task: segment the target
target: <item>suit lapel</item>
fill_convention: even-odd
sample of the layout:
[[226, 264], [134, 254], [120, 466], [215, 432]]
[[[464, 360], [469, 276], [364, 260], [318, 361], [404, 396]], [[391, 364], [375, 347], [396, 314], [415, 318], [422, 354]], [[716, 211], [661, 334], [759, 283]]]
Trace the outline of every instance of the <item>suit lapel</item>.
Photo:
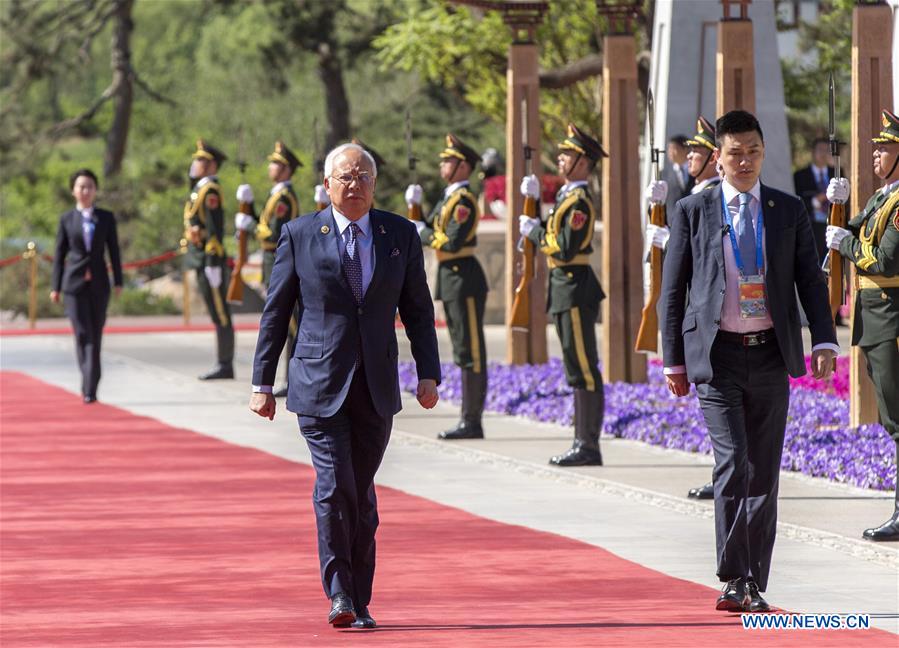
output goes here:
[[375, 263], [372, 279], [366, 293], [366, 297], [375, 290], [385, 274], [387, 267], [388, 257], [389, 233], [384, 224], [383, 220], [379, 211], [370, 210], [370, 221], [373, 240], [372, 255], [373, 253]]
[[704, 214], [703, 215], [705, 221], [712, 250], [718, 265], [721, 277], [725, 277], [725, 268], [721, 236], [722, 226], [722, 189], [720, 184], [705, 192], [705, 199], [703, 207]]
[[769, 271], [775, 260], [773, 252], [776, 248], [774, 238], [775, 224], [777, 205], [766, 186], [763, 183], [760, 187], [760, 209], [763, 220], [765, 253], [765, 275], [766, 283], [769, 275], [773, 273]]
[[77, 249], [86, 255], [88, 254], [84, 237], [81, 212], [76, 209], [72, 209], [69, 213], [69, 225], [73, 243], [76, 244]]
[[316, 214], [316, 229], [314, 233], [315, 242], [320, 256], [314, 262], [318, 268], [329, 269], [335, 275], [338, 282], [346, 291], [350, 297], [354, 298], [352, 291], [343, 273], [338, 238], [340, 234], [333, 215], [331, 205]]

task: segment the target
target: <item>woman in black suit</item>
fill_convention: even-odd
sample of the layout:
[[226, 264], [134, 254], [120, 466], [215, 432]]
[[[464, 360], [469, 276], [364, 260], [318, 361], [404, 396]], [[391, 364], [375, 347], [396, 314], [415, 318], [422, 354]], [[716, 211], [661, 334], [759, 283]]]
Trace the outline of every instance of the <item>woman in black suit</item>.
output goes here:
[[65, 293], [65, 311], [72, 323], [75, 334], [78, 363], [82, 374], [82, 392], [84, 403], [96, 402], [97, 387], [101, 375], [100, 362], [101, 339], [110, 295], [110, 284], [105, 253], [107, 249], [113, 273], [116, 296], [120, 293], [123, 281], [115, 218], [113, 213], [93, 206], [99, 184], [96, 176], [90, 169], [80, 169], [70, 176], [70, 187], [77, 206], [61, 216], [57, 233], [50, 299], [55, 303], [60, 302], [60, 292]]

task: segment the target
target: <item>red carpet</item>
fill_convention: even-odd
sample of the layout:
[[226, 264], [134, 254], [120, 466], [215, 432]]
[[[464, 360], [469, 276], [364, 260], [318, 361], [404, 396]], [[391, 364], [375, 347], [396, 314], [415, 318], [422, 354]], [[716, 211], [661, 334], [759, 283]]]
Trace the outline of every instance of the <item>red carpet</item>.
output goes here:
[[727, 646], [743, 641], [758, 646], [895, 646], [895, 636], [879, 631], [743, 631], [738, 617], [712, 611], [716, 591], [659, 574], [594, 547], [562, 537], [497, 523], [388, 488], [379, 489], [382, 524], [379, 536], [379, 564], [372, 612], [382, 625], [376, 631], [334, 630], [325, 623], [327, 604], [320, 587], [310, 498], [313, 474], [311, 468], [102, 405], [86, 406], [74, 395], [19, 373], [0, 373], [2, 504], [0, 597], [3, 647], [17, 646], [421, 646]]
[[[105, 334], [173, 333], [208, 332], [216, 331], [213, 324], [197, 324], [181, 325], [145, 325], [123, 326], [105, 326], [103, 332]], [[23, 328], [14, 328], [0, 329], [0, 337], [8, 336], [59, 335], [73, 335], [73, 329], [69, 326], [60, 326], [61, 327], [27, 329]], [[257, 331], [259, 327], [258, 323], [242, 323], [234, 325], [235, 331]]]

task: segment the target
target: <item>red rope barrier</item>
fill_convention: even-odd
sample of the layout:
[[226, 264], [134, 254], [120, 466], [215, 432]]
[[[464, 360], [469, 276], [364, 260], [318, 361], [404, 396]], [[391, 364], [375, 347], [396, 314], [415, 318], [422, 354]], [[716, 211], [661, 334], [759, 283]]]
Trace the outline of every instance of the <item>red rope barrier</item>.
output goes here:
[[172, 250], [159, 255], [145, 259], [122, 264], [122, 269], [133, 269], [146, 267], [167, 261], [176, 257], [180, 254], [178, 250]]
[[14, 264], [22, 260], [23, 258], [21, 254], [20, 254], [1, 260], [0, 261], [0, 268], [6, 267]]

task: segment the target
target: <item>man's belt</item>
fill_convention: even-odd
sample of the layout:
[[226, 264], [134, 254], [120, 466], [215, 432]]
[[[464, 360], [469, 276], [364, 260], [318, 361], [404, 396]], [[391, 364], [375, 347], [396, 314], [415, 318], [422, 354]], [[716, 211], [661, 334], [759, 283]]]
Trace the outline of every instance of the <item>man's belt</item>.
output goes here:
[[551, 269], [569, 266], [590, 266], [590, 254], [578, 254], [570, 260], [565, 261], [561, 261], [551, 257], [547, 257], [547, 264]]
[[879, 275], [856, 275], [856, 290], [867, 289], [873, 289], [894, 288], [899, 287], [899, 276], [887, 277]]
[[436, 259], [441, 263], [465, 257], [473, 257], [476, 249], [473, 247], [465, 247], [456, 252], [447, 252], [439, 250], [436, 250]]
[[767, 344], [776, 340], [774, 328], [750, 333], [738, 333], [721, 330], [719, 330], [717, 335], [719, 339], [726, 342], [740, 345], [744, 347], [752, 347]]

